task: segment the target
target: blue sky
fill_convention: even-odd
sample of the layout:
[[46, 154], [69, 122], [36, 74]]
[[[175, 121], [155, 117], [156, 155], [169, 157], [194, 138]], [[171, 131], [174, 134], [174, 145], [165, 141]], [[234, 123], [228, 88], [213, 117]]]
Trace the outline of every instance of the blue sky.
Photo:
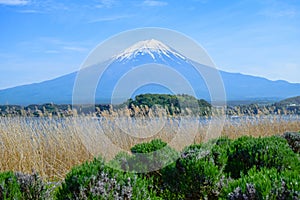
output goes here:
[[204, 47], [215, 62], [219, 69], [232, 72], [237, 72], [265, 77], [272, 80], [280, 79], [300, 83], [300, 0], [232, 0], [228, 1], [210, 0], [134, 0], [130, 1], [124, 0], [91, 0], [87, 1], [77, 0], [0, 0], [0, 89], [6, 88], [18, 85], [43, 81], [78, 70], [84, 60], [96, 45], [111, 36], [130, 29], [146, 27], [159, 27], [173, 29], [191, 37]]

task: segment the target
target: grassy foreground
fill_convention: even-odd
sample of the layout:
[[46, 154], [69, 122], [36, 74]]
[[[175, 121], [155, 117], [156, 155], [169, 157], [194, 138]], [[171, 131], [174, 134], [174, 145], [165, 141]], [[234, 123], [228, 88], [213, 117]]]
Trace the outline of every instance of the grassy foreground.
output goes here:
[[[189, 145], [179, 152], [169, 146], [160, 139], [155, 139], [149, 142], [135, 145], [130, 149], [130, 153], [121, 152], [110, 161], [105, 163], [101, 157], [95, 158], [91, 161], [72, 168], [62, 182], [54, 183], [43, 181], [36, 173], [30, 174], [8, 172], [0, 173], [0, 199], [59, 199], [63, 200], [70, 199], [300, 199], [300, 193], [300, 153], [300, 133], [286, 133], [281, 136], [273, 136], [256, 138], [249, 136], [244, 136], [234, 140], [224, 137], [211, 140], [205, 143]], [[136, 173], [140, 171], [144, 173]]]
[[[258, 120], [244, 119], [237, 123], [229, 120], [225, 120], [223, 128], [220, 126], [218, 121], [214, 124], [200, 123], [194, 119], [176, 120], [169, 121], [166, 117], [158, 120], [156, 118], [150, 119], [142, 118], [132, 121], [128, 118], [106, 119], [97, 119], [90, 117], [83, 117], [56, 119], [44, 118], [24, 118], [20, 117], [6, 118], [0, 118], [0, 171], [19, 171], [25, 173], [31, 173], [33, 169], [42, 177], [48, 180], [63, 180], [72, 167], [91, 160], [95, 157], [100, 156], [106, 160], [111, 160], [120, 151], [125, 151], [129, 152], [131, 147], [139, 143], [151, 141], [153, 139], [160, 139], [166, 142], [173, 148], [179, 151], [190, 144], [194, 143], [198, 144], [222, 136], [226, 136], [233, 139], [246, 135], [255, 137], [276, 135], [288, 131], [296, 131], [300, 130], [300, 120], [287, 121], [275, 116], [271, 120], [263, 118]], [[112, 144], [118, 147], [119, 148], [111, 148]]]

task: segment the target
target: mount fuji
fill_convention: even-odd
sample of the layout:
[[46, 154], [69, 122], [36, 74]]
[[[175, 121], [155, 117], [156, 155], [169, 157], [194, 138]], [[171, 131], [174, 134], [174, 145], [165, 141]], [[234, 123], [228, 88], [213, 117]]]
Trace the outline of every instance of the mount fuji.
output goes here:
[[[134, 84], [139, 86], [139, 81], [143, 79], [159, 78], [169, 80], [178, 93], [187, 93], [177, 77], [168, 72], [174, 71], [190, 84], [193, 89], [197, 98], [201, 98], [210, 101], [210, 94], [204, 78], [198, 72], [195, 67], [195, 61], [191, 60], [172, 48], [157, 40], [151, 39], [150, 40], [140, 41], [114, 56], [109, 60], [109, 64], [99, 80], [98, 84], [95, 91], [95, 103], [106, 103], [110, 102], [115, 88], [119, 82], [125, 75], [129, 75], [132, 71], [136, 71], [139, 76], [135, 79], [128, 79], [131, 81], [122, 82], [122, 87], [132, 87]], [[226, 94], [228, 101], [234, 101], [275, 100], [285, 99], [284, 98], [300, 95], [300, 83], [291, 83], [284, 81], [272, 81], [260, 77], [245, 75], [238, 73], [231, 73], [219, 70], [218, 72], [223, 81]], [[13, 104], [22, 105], [47, 103], [52, 102], [58, 104], [71, 104], [74, 85], [78, 72], [75, 72], [47, 81], [0, 90], [0, 104]], [[166, 87], [156, 84], [150, 84], [140, 87], [136, 87], [132, 96], [143, 93], [172, 93], [172, 91]], [[154, 66], [168, 66], [169, 70], [163, 71], [158, 71], [147, 73], [149, 68], [156, 69]], [[101, 63], [87, 68], [88, 72], [93, 74], [98, 68]], [[213, 68], [196, 63], [204, 71], [209, 73]], [[127, 96], [120, 96], [120, 99], [125, 98], [131, 98]], [[140, 66], [145, 67], [139, 73]], [[82, 101], [84, 103], [84, 95]]]

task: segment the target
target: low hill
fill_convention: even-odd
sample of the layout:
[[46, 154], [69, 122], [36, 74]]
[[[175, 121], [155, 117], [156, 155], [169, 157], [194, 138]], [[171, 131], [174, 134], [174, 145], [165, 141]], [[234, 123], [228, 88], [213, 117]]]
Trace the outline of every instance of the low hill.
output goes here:
[[300, 96], [295, 97], [289, 98], [283, 100], [279, 102], [279, 104], [284, 105], [300, 105]]
[[149, 94], [142, 94], [135, 96], [135, 99], [129, 99], [126, 103], [129, 107], [129, 109], [131, 105], [142, 107], [140, 106], [147, 106], [151, 108], [151, 107], [156, 106], [160, 106], [167, 109], [172, 116], [173, 112], [174, 114], [178, 114], [182, 112], [188, 108], [192, 112], [195, 114], [206, 115], [210, 113], [211, 111], [211, 104], [206, 101], [202, 99], [199, 100], [192, 96], [184, 94], [180, 95], [160, 94], [153, 94], [147, 93]]

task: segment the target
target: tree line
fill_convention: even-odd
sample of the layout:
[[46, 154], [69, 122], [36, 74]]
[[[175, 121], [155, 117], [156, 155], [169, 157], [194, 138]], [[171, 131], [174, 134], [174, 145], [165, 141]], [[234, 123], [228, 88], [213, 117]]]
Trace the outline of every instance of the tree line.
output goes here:
[[[74, 107], [70, 104], [56, 104], [52, 103], [28, 105], [29, 106], [9, 105], [0, 105], [0, 116], [16, 116], [39, 117], [66, 117], [80, 115], [86, 115], [91, 114], [96, 116], [100, 116], [104, 113], [108, 115], [121, 110], [129, 113], [128, 115], [132, 117], [140, 115], [137, 112], [147, 115], [149, 112], [158, 109], [166, 111], [169, 116], [182, 115], [210, 116], [212, 113], [212, 105], [208, 102], [202, 99], [197, 99], [192, 96], [184, 94], [179, 95], [163, 94], [139, 94], [133, 99], [131, 98], [119, 105], [100, 104], [94, 105], [96, 106], [81, 105]], [[279, 115], [283, 114], [288, 115], [295, 114], [300, 115], [300, 107], [299, 105], [277, 102], [279, 103], [265, 104], [264, 105], [258, 104], [239, 105], [231, 106], [227, 106], [224, 112], [227, 115], [268, 115], [275, 114]]]

